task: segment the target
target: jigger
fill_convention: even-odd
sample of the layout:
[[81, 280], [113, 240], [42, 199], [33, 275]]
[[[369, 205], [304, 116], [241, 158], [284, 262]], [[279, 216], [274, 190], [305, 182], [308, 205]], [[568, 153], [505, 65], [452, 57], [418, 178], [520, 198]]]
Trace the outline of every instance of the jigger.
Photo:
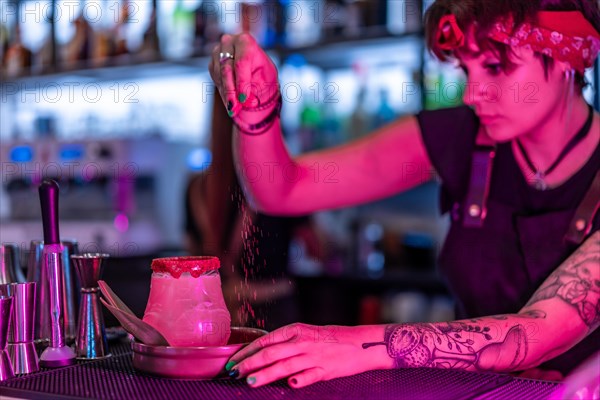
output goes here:
[[28, 282], [26, 283], [18, 283], [6, 285], [8, 295], [13, 297], [13, 309], [9, 331], [7, 349], [15, 375], [16, 374], [28, 374], [39, 370], [39, 361], [34, 342], [34, 327], [36, 282]]
[[12, 309], [13, 298], [11, 297], [0, 296], [0, 381], [12, 378], [14, 374], [11, 362], [6, 350], [8, 329], [10, 324], [10, 320]]
[[109, 357], [107, 341], [102, 311], [99, 300], [99, 293], [98, 280], [100, 280], [103, 270], [103, 262], [110, 255], [97, 253], [85, 253], [83, 254], [71, 256], [81, 287], [81, 296], [77, 335], [76, 338], [76, 354], [78, 359], [96, 359]]

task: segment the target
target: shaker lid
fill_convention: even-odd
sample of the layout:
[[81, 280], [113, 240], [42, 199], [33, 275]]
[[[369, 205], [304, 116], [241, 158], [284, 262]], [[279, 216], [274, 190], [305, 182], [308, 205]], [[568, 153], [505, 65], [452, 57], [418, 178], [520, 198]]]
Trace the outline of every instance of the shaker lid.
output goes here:
[[205, 273], [220, 268], [220, 262], [217, 257], [205, 256], [183, 256], [179, 257], [170, 257], [153, 259], [151, 266], [153, 272], [160, 273], [169, 273], [175, 278], [179, 278], [182, 274], [187, 272], [195, 278], [196, 278]]

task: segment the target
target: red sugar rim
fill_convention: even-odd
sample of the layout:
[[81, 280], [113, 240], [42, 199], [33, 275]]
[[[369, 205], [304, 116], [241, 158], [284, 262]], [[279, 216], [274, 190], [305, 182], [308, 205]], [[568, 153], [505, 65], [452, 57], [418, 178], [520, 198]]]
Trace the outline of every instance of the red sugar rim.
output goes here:
[[160, 273], [170, 273], [175, 278], [179, 278], [183, 273], [187, 272], [191, 275], [196, 278], [205, 273], [220, 268], [220, 262], [217, 257], [207, 256], [183, 256], [179, 257], [170, 257], [153, 259], [151, 266], [153, 272]]

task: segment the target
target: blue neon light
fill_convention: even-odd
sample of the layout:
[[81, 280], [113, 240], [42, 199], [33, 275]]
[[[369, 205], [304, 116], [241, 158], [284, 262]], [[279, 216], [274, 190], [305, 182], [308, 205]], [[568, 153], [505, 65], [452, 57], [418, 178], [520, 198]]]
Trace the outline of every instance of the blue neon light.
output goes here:
[[12, 148], [10, 152], [10, 158], [12, 162], [21, 162], [23, 163], [32, 161], [33, 157], [33, 149], [29, 146], [17, 146]]
[[60, 157], [61, 161], [68, 161], [77, 160], [83, 158], [84, 154], [84, 148], [80, 145], [64, 145], [60, 150]]

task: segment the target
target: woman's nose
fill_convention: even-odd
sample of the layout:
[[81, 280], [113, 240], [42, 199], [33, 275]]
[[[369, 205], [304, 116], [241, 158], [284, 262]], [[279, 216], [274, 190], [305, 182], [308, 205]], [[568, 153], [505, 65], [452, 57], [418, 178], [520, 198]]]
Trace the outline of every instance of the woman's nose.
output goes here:
[[463, 95], [463, 101], [466, 105], [473, 106], [480, 102], [483, 96], [480, 84], [469, 78], [466, 83]]
[[495, 103], [499, 102], [503, 94], [501, 85], [494, 81], [486, 81], [471, 79], [469, 79], [466, 84], [463, 96], [463, 100], [466, 105], [474, 106], [483, 102], [490, 103]]

